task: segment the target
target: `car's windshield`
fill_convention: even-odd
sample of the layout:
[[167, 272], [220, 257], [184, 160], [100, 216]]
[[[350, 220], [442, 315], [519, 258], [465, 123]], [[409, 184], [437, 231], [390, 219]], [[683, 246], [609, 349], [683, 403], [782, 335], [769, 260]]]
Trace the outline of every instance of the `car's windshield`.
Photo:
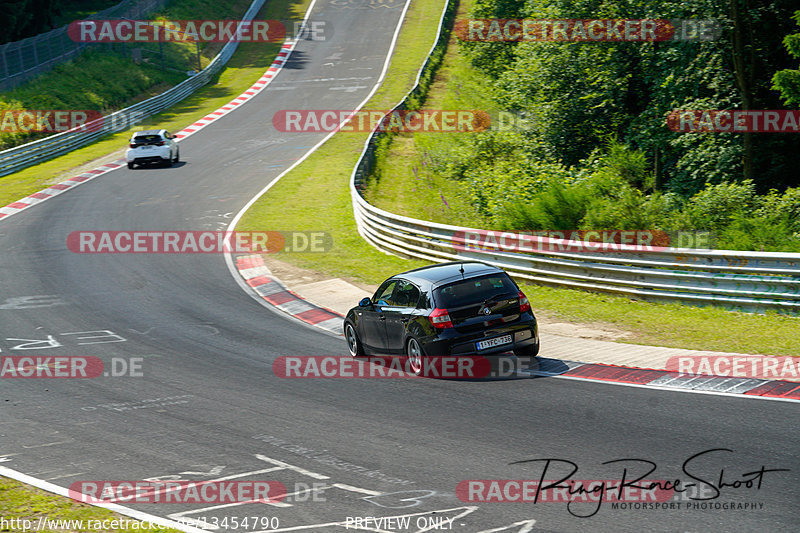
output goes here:
[[512, 280], [506, 274], [493, 274], [484, 276], [462, 280], [437, 288], [434, 292], [437, 305], [444, 308], [478, 303], [500, 296], [518, 293]]

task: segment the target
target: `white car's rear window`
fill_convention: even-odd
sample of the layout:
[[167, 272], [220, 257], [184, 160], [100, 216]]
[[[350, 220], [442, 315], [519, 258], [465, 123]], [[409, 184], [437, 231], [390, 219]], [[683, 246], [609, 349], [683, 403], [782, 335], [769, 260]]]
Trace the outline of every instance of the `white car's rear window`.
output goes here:
[[163, 142], [164, 139], [159, 135], [146, 135], [142, 136], [136, 136], [133, 140], [133, 144], [142, 145], [154, 144], [159, 142]]

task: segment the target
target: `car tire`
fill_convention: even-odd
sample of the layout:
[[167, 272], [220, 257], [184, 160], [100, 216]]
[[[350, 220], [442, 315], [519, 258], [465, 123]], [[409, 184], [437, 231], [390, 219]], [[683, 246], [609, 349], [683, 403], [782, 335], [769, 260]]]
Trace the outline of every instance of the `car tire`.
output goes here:
[[365, 356], [363, 346], [354, 327], [351, 322], [346, 322], [344, 328], [345, 336], [348, 346], [348, 350], [352, 358]]
[[513, 352], [517, 357], [535, 357], [538, 355], [540, 347], [540, 343], [538, 342], [535, 344], [523, 347], [518, 349], [514, 349]]
[[176, 151], [176, 155], [173, 161], [173, 163], [177, 163], [176, 164], [180, 162], [180, 156], [179, 151], [180, 150]]
[[127, 165], [128, 169], [134, 169], [134, 165], [136, 165], [132, 162], [127, 162]]
[[416, 339], [411, 337], [406, 344], [406, 360], [409, 368], [414, 375], [419, 376], [423, 375], [424, 367], [424, 362], [425, 356], [419, 343]]

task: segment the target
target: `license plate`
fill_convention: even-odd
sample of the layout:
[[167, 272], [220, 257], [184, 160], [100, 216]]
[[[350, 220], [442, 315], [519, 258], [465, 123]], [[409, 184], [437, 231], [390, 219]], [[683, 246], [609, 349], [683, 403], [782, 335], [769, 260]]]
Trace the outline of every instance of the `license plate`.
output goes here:
[[477, 347], [478, 350], [482, 350], [511, 343], [512, 341], [512, 335], [505, 335], [500, 337], [499, 337], [478, 342]]
[[153, 148], [152, 146], [144, 146], [140, 147], [140, 148], [144, 149], [149, 150]]

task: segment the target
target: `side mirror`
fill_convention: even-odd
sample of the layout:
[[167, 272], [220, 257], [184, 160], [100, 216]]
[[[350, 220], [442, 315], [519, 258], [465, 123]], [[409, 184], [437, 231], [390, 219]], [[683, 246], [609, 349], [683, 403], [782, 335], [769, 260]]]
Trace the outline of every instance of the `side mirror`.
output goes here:
[[358, 307], [367, 307], [371, 306], [372, 303], [370, 297], [366, 297], [359, 301]]

